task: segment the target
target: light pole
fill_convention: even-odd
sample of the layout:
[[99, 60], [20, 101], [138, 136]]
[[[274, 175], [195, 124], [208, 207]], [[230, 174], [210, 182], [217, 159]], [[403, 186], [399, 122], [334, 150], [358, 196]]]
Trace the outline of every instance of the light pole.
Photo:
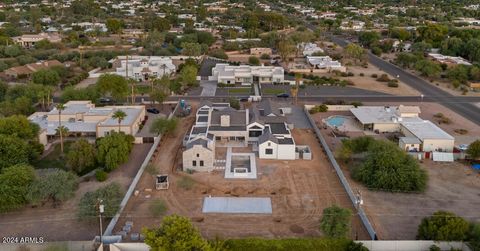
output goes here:
[[104, 212], [104, 207], [103, 200], [99, 199], [98, 202], [99, 219], [100, 235], [100, 241], [101, 245], [103, 243], [102, 238], [103, 234], [102, 219], [102, 215]]
[[424, 94], [422, 94], [420, 95], [421, 99], [421, 104], [423, 104]]

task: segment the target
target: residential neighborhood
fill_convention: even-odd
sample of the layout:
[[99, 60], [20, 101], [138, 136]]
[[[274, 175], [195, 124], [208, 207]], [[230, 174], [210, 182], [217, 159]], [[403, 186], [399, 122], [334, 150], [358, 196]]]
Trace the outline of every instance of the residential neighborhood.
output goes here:
[[397, 1], [340, 1], [128, 0], [66, 0], [62, 1], [10, 0], [0, 2], [0, 222], [1, 250], [66, 250], [99, 251], [108, 250], [227, 251], [246, 250], [379, 251], [480, 250], [480, 10], [478, 2], [465, 0]]

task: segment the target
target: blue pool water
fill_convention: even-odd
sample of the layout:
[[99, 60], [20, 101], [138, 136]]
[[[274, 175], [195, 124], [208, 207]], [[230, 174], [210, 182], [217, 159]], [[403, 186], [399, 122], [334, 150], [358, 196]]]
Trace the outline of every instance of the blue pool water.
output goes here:
[[339, 127], [343, 125], [345, 121], [345, 118], [340, 116], [333, 116], [326, 119], [326, 123], [332, 127]]

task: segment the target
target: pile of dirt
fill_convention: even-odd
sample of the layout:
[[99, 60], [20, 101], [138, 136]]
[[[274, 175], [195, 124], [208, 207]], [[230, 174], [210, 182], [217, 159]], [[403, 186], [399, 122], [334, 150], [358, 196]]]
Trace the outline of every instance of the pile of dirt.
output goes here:
[[292, 194], [292, 193], [291, 189], [290, 189], [286, 187], [281, 187], [278, 191], [279, 194], [284, 195], [288, 195]]
[[257, 187], [256, 188], [250, 189], [248, 192], [248, 194], [259, 195], [267, 195], [268, 193], [268, 191], [266, 189]]

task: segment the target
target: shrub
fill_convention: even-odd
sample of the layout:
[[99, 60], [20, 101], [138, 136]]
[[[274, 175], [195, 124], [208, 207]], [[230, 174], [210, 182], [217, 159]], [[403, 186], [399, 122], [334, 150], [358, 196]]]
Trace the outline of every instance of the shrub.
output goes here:
[[236, 251], [250, 250], [261, 251], [284, 250], [314, 250], [318, 251], [341, 250], [345, 250], [350, 245], [351, 241], [347, 239], [342, 238], [338, 239], [326, 238], [311, 238], [301, 239], [297, 238], [293, 239], [269, 239], [249, 238], [244, 239], [230, 239], [225, 241], [225, 250]]
[[95, 176], [97, 180], [97, 181], [101, 182], [105, 181], [108, 177], [108, 173], [102, 170], [98, 170], [95, 172]]
[[250, 65], [254, 65], [255, 66], [260, 65], [260, 61], [257, 57], [253, 56], [250, 56], [248, 59], [248, 61]]
[[270, 59], [270, 55], [266, 54], [262, 54], [260, 57], [260, 59], [266, 60]]
[[358, 74], [362, 77], [364, 77], [364, 73], [362, 73]]
[[378, 47], [373, 47], [371, 50], [373, 54], [377, 56], [381, 56], [382, 52], [382, 49]]
[[354, 76], [354, 73], [352, 72], [348, 72], [347, 74], [349, 77]]
[[151, 213], [154, 217], [158, 217], [164, 215], [167, 210], [167, 207], [165, 202], [161, 199], [157, 199], [153, 201], [149, 208]]
[[377, 78], [377, 81], [382, 82], [386, 82], [390, 81], [390, 79], [387, 74], [382, 74], [381, 76]]
[[397, 88], [399, 85], [397, 82], [393, 81], [389, 81], [387, 84], [388, 87]]
[[455, 129], [454, 132], [461, 135], [464, 135], [468, 133], [468, 130], [464, 129]]
[[342, 238], [347, 237], [350, 227], [350, 222], [352, 213], [349, 209], [340, 207], [336, 205], [332, 206], [324, 209], [322, 217], [320, 224], [321, 229], [326, 236], [334, 238]]
[[445, 211], [436, 211], [432, 216], [424, 218], [418, 228], [417, 238], [423, 240], [448, 241], [461, 241], [466, 239], [469, 229], [469, 223], [464, 219], [458, 216], [453, 213]]
[[358, 243], [351, 241], [351, 243], [347, 246], [346, 251], [369, 251], [367, 247], [363, 246], [363, 243]]
[[309, 111], [312, 115], [313, 114], [320, 112], [327, 112], [328, 110], [328, 106], [325, 104], [320, 104], [322, 105], [315, 106]]
[[371, 74], [372, 79], [373, 78], [377, 78], [378, 76], [378, 75], [374, 73], [375, 74]]
[[441, 251], [440, 247], [439, 247], [435, 245], [431, 245], [429, 248], [429, 251]]

